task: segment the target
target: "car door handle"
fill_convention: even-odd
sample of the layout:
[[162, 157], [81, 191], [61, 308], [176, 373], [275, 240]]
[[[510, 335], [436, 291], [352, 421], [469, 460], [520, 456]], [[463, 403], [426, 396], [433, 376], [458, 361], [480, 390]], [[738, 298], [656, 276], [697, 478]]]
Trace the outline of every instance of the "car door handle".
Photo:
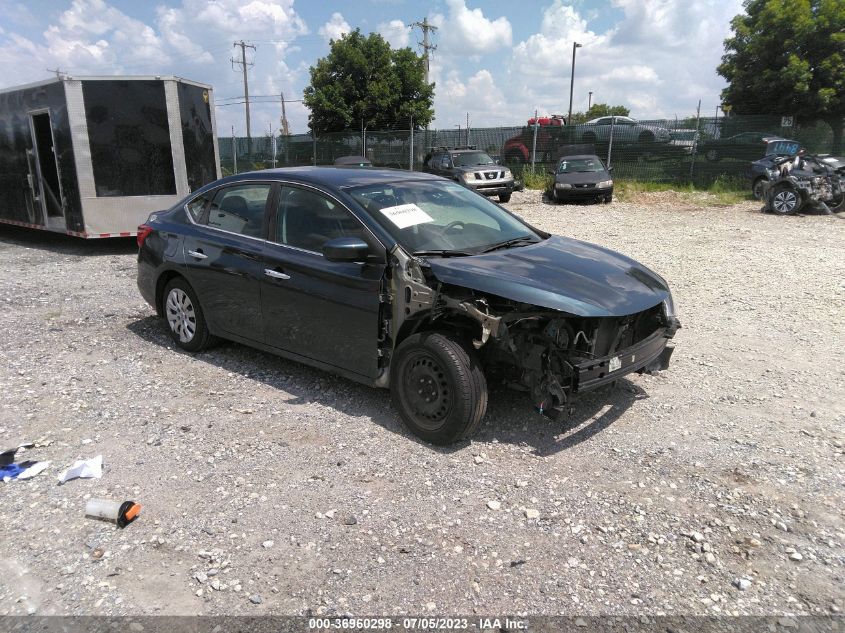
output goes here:
[[270, 269], [265, 269], [265, 275], [270, 277], [284, 280], [288, 280], [291, 278], [290, 275], [284, 273], [276, 270]]
[[192, 257], [202, 260], [203, 259], [207, 259], [205, 258], [209, 257], [200, 250], [194, 251], [189, 249], [188, 254]]

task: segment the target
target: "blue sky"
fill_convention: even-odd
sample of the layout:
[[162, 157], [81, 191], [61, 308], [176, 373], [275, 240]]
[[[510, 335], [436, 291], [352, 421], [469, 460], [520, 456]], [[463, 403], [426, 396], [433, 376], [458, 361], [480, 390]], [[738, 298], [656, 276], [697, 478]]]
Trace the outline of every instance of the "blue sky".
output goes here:
[[[519, 125], [536, 109], [546, 114], [567, 112], [572, 43], [578, 41], [573, 110], [586, 110], [590, 90], [594, 101], [626, 105], [637, 118], [687, 116], [693, 114], [700, 98], [704, 115], [714, 115], [724, 83], [715, 73], [731, 18], [741, 11], [741, 0], [507, 0], [436, 0], [428, 3], [399, 0], [358, 0], [354, 2], [283, 0], [176, 0], [144, 2], [121, 0], [0, 0], [0, 88], [48, 78], [47, 68], [58, 68], [73, 75], [139, 74], [174, 74], [211, 84], [216, 91], [218, 126], [222, 134], [234, 126], [237, 134], [244, 134], [243, 105], [222, 105], [242, 93], [242, 79], [228, 60], [237, 53], [232, 42], [242, 39], [258, 47], [250, 56], [250, 94], [258, 96], [252, 110], [254, 136], [279, 129], [281, 91], [289, 101], [299, 99], [309, 80], [308, 68], [329, 51], [329, 39], [355, 28], [382, 33], [394, 47], [417, 46], [422, 34], [408, 25], [425, 17], [439, 28], [433, 39], [438, 48], [432, 55], [432, 80], [436, 82], [434, 127], [450, 128], [465, 122], [468, 111], [472, 126]], [[307, 112], [300, 102], [286, 104], [292, 132], [307, 132]]]

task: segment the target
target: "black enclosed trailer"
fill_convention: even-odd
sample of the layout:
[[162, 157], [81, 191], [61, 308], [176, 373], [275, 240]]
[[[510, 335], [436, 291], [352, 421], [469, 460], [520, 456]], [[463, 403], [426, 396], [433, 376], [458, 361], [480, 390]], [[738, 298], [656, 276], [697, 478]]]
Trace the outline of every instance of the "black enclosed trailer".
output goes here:
[[175, 77], [143, 76], [66, 77], [0, 90], [0, 222], [54, 231], [86, 238], [132, 236], [152, 211], [168, 208], [193, 190], [221, 177], [211, 86]]

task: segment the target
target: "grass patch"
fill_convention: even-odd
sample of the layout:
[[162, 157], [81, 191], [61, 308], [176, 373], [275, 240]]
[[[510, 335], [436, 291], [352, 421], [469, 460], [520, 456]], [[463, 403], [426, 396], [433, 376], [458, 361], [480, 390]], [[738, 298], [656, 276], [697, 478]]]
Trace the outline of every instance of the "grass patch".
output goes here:
[[706, 206], [728, 206], [753, 199], [750, 190], [750, 186], [742, 179], [723, 177], [717, 177], [713, 182], [706, 186], [697, 186], [691, 183], [674, 183], [631, 180], [615, 180], [614, 195], [621, 201], [641, 201], [651, 193], [664, 192], [671, 192], [677, 194], [679, 200]]
[[539, 169], [531, 170], [530, 168], [526, 168], [521, 174], [521, 178], [526, 189], [546, 191], [551, 189], [552, 180], [552, 176], [545, 171]]

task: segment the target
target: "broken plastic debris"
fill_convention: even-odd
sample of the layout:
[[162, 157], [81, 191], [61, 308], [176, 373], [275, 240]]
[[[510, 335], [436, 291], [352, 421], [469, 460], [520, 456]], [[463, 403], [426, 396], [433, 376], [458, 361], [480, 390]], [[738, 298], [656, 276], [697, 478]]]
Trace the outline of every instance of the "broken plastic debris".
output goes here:
[[102, 454], [87, 460], [78, 460], [70, 467], [61, 473], [58, 478], [60, 484], [76, 478], [102, 478]]
[[90, 517], [115, 522], [121, 529], [129, 523], [133, 521], [140, 513], [142, 506], [130, 500], [121, 502], [101, 499], [90, 499], [86, 504], [86, 516]]
[[29, 479], [41, 472], [49, 466], [51, 462], [38, 462], [31, 460], [15, 463], [14, 460], [16, 454], [20, 449], [24, 449], [32, 447], [33, 443], [23, 443], [16, 446], [3, 450], [0, 454], [0, 478], [5, 482], [18, 479]]

